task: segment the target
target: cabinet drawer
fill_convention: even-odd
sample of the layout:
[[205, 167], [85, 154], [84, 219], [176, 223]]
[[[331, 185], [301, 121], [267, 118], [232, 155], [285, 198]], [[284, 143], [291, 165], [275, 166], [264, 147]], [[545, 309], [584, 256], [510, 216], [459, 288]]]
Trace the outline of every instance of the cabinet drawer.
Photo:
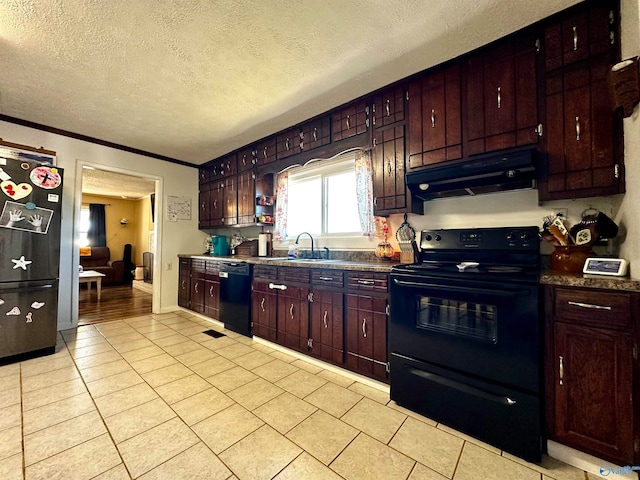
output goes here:
[[388, 275], [383, 273], [365, 272], [347, 272], [347, 285], [350, 290], [365, 291], [372, 292], [370, 291], [386, 293], [388, 290]]
[[258, 265], [254, 265], [253, 273], [253, 277], [256, 278], [264, 279], [273, 281], [278, 279], [278, 269], [276, 266]]
[[204, 273], [205, 271], [205, 262], [207, 262], [203, 259], [192, 259], [191, 262], [191, 266], [192, 270], [196, 272], [200, 272]]
[[344, 279], [343, 272], [339, 270], [332, 269], [322, 270], [318, 270], [314, 269], [311, 274], [312, 280], [314, 287], [323, 286], [341, 288], [344, 286]]
[[309, 269], [305, 268], [291, 267], [279, 267], [278, 270], [278, 280], [282, 282], [290, 282], [308, 284], [309, 282]]
[[558, 320], [566, 319], [571, 320], [575, 323], [612, 328], [629, 328], [631, 318], [631, 294], [627, 293], [581, 289], [555, 288], [555, 313]]
[[206, 266], [206, 270], [207, 274], [216, 274], [219, 272], [220, 268], [220, 262], [213, 260], [205, 260]]

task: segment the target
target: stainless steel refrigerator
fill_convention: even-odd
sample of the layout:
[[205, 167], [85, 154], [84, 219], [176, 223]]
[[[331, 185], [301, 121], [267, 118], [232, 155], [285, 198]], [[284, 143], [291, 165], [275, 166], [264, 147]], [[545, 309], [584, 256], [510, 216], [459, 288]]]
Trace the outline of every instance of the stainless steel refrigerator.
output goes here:
[[46, 354], [54, 351], [56, 342], [61, 224], [62, 187], [63, 171], [49, 164], [0, 157], [0, 359], [30, 352]]

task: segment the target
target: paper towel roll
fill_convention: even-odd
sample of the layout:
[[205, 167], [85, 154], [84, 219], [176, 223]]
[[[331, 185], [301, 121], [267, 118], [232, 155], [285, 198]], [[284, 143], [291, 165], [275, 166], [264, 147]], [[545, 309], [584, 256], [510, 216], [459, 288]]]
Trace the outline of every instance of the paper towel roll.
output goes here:
[[269, 235], [265, 233], [260, 233], [258, 236], [258, 256], [259, 256], [263, 257], [268, 255], [268, 253]]

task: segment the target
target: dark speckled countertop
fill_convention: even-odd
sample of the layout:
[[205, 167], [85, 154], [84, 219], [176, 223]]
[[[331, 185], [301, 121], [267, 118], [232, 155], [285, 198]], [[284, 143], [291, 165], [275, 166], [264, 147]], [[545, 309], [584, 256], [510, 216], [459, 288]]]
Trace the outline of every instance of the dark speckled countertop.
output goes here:
[[543, 270], [540, 275], [540, 284], [549, 285], [605, 289], [640, 292], [640, 279], [634, 279], [627, 277], [616, 277], [581, 274], [571, 274], [561, 273], [550, 270]]
[[389, 273], [392, 266], [398, 264], [396, 263], [387, 261], [369, 260], [365, 258], [349, 259], [314, 260], [306, 259], [302, 259], [290, 260], [285, 257], [260, 257], [228, 256], [224, 257], [210, 256], [199, 254], [192, 255], [188, 254], [181, 254], [177, 257], [204, 259], [223, 262], [233, 261], [237, 262], [242, 261], [257, 265], [292, 266], [312, 268], [333, 269], [360, 271], [369, 271], [385, 273]]

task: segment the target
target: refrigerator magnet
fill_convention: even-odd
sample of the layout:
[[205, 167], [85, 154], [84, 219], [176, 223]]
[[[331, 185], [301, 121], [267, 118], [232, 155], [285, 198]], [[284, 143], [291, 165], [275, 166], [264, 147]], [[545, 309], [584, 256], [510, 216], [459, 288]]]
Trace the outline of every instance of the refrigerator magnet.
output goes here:
[[2, 299], [0, 299], [0, 305], [4, 304], [6, 302]]
[[1, 168], [0, 169], [0, 180], [3, 181], [10, 180], [11, 178], [11, 176]]
[[39, 309], [45, 305], [45, 302], [40, 302], [34, 301], [31, 305], [31, 307], [35, 309]]
[[33, 319], [32, 321], [32, 313], [30, 312], [28, 312], [26, 316], [26, 323], [32, 323]]
[[[41, 234], [47, 234], [54, 212], [54, 210], [38, 207], [30, 202], [27, 205], [16, 202], [6, 201], [0, 216], [0, 227], [8, 228], [18, 230]], [[29, 208], [29, 204], [33, 205], [33, 208]]]
[[30, 179], [34, 185], [44, 189], [53, 189], [57, 187], [61, 184], [61, 177], [56, 168], [47, 167], [43, 166], [40, 166], [33, 169], [30, 174]]
[[18, 184], [10, 180], [5, 180], [0, 183], [0, 188], [6, 195], [15, 200], [23, 198], [27, 196], [32, 192], [33, 188], [32, 186], [26, 183], [22, 183]]
[[56, 203], [60, 202], [59, 201], [59, 195], [57, 194], [49, 194], [47, 198], [49, 202]]
[[12, 259], [11, 261], [15, 264], [13, 268], [14, 269], [21, 268], [26, 271], [27, 270], [27, 266], [33, 262], [25, 259], [24, 255], [20, 257], [20, 259]]
[[10, 311], [5, 314], [8, 316], [15, 316], [20, 315], [21, 311], [20, 310], [17, 306], [14, 306]]

